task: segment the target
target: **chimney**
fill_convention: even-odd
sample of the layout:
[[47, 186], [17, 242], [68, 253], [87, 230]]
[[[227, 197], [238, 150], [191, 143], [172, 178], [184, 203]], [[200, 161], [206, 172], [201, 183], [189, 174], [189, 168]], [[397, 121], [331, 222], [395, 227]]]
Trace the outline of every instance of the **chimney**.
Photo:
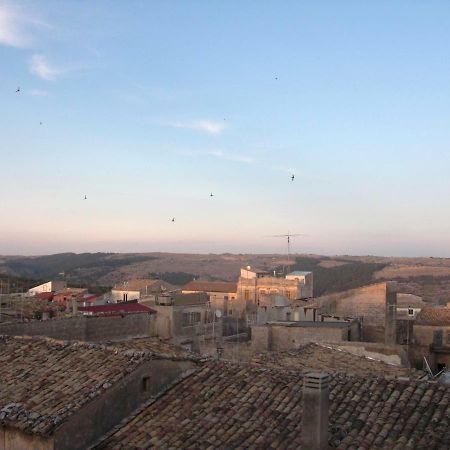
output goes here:
[[397, 297], [397, 282], [386, 282], [386, 292], [385, 315], [385, 345], [396, 345], [396, 319]]
[[78, 308], [77, 299], [74, 297], [72, 297], [72, 315], [75, 316], [76, 316], [78, 312]]
[[329, 374], [323, 373], [309, 373], [305, 374], [303, 382], [303, 403], [302, 436], [302, 448], [310, 450], [328, 450], [328, 426], [329, 404]]

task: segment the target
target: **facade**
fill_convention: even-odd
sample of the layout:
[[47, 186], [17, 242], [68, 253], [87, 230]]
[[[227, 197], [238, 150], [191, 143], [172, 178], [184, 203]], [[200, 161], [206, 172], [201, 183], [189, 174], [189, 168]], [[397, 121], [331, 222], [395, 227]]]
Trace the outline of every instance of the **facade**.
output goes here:
[[173, 347], [150, 339], [137, 350], [113, 345], [104, 345], [58, 341], [42, 338], [0, 337], [0, 450], [7, 450], [75, 450], [87, 448], [139, 406], [195, 367], [198, 358], [184, 350], [176, 350], [175, 355]]
[[208, 296], [211, 308], [214, 310], [220, 310], [224, 315], [228, 315], [228, 311], [233, 309], [233, 305], [235, 302], [237, 294], [237, 283], [217, 281], [204, 281], [197, 280], [187, 283], [182, 289], [182, 293], [186, 294], [193, 293], [205, 292]]
[[82, 305], [85, 296], [89, 298], [87, 289], [81, 288], [67, 288], [60, 290], [56, 291], [53, 296], [53, 302], [61, 306], [68, 307], [72, 305], [72, 300], [76, 300], [77, 304], [81, 303]]
[[299, 300], [308, 298], [312, 296], [313, 288], [313, 277], [312, 272], [293, 272], [285, 277], [277, 277], [266, 271], [253, 269], [249, 266], [246, 268], [241, 269], [241, 275], [238, 282], [237, 289], [237, 294], [236, 315], [242, 316], [247, 315], [250, 321], [254, 323], [257, 306], [266, 296], [283, 296], [291, 303]]
[[67, 283], [64, 281], [50, 281], [43, 284], [34, 287], [29, 289], [27, 294], [31, 296], [43, 293], [59, 291], [60, 290], [67, 288]]
[[111, 292], [111, 302], [124, 302], [134, 300], [138, 300], [146, 296], [167, 292], [174, 290], [174, 286], [161, 280], [143, 279], [132, 280], [126, 281], [115, 286]]
[[435, 371], [439, 371], [445, 368], [450, 370], [450, 308], [442, 307], [426, 307], [421, 310], [416, 319], [413, 325], [413, 346], [410, 350], [410, 354], [413, 364], [420, 366], [423, 362], [423, 357], [427, 358], [428, 365]]
[[217, 338], [222, 335], [222, 323], [220, 319], [211, 309], [207, 293], [195, 293], [191, 294], [168, 294], [156, 296], [152, 299], [140, 303], [144, 304], [157, 312], [156, 319], [156, 325], [157, 335], [163, 339], [170, 339], [173, 343], [185, 345], [191, 348], [195, 349], [199, 340], [209, 340]]
[[256, 325], [251, 327], [251, 345], [255, 351], [279, 351], [299, 348], [304, 345], [311, 342], [335, 343], [360, 340], [360, 326], [357, 320], [340, 321], [334, 320], [315, 322], [310, 321], [304, 322], [276, 321], [261, 325]]

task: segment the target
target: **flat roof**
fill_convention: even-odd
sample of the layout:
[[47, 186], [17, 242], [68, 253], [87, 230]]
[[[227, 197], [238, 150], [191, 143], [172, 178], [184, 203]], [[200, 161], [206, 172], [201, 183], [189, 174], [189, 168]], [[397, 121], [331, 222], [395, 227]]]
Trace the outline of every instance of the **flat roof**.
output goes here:
[[312, 274], [312, 271], [294, 271], [289, 273], [288, 272], [287, 276], [291, 275], [296, 276], [304, 276], [310, 274]]
[[276, 325], [289, 327], [312, 328], [345, 328], [350, 326], [353, 322], [348, 322], [318, 321], [314, 322], [312, 321], [272, 321], [267, 323], [269, 325]]

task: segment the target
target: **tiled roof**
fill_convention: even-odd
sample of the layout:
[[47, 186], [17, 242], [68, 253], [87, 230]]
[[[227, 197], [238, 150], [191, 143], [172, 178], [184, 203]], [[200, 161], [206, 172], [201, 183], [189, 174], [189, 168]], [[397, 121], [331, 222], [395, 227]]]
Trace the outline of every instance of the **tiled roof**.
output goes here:
[[141, 338], [134, 338], [121, 341], [109, 341], [103, 342], [104, 345], [110, 348], [118, 349], [122, 351], [128, 350], [148, 352], [152, 354], [166, 357], [175, 360], [201, 360], [202, 358], [197, 354], [178, 346], [162, 341], [158, 338], [146, 337]]
[[162, 290], [170, 290], [174, 289], [174, 286], [162, 280], [156, 279], [133, 279], [119, 284], [112, 288], [115, 291], [143, 291], [147, 289], [149, 293], [154, 292], [159, 292]]
[[[210, 362], [157, 398], [153, 399], [115, 430], [101, 443], [97, 445], [96, 449], [131, 449], [151, 448], [167, 449], [301, 449], [302, 421], [302, 375], [297, 371], [283, 370], [222, 362]], [[329, 440], [332, 447], [343, 449], [387, 449], [391, 450], [418, 449], [448, 449], [450, 445], [450, 391], [442, 385], [371, 377], [357, 377], [340, 374], [333, 374], [330, 381], [330, 409]]]
[[445, 326], [450, 327], [450, 308], [444, 307], [427, 307], [423, 308], [417, 316], [415, 321], [415, 325]]
[[[174, 359], [173, 351], [165, 354], [166, 348], [161, 344], [148, 341], [145, 348], [136, 349], [132, 346], [90, 344], [78, 342], [72, 343], [45, 338], [11, 337], [1, 336], [0, 341], [0, 423], [19, 428], [27, 432], [46, 436], [51, 435], [54, 429], [75, 411], [110, 388], [144, 362], [153, 359]], [[180, 351], [180, 355], [176, 359], [199, 360], [188, 352]]]
[[339, 372], [363, 376], [371, 376], [375, 375], [384, 376], [393, 376], [406, 377], [410, 374], [407, 369], [364, 357], [355, 355], [343, 350], [335, 349], [328, 345], [312, 343], [304, 346], [298, 349], [278, 352], [268, 352], [259, 354], [252, 359], [252, 362], [268, 367], [277, 368], [285, 368], [289, 370], [295, 370], [303, 372], [308, 372], [312, 370], [323, 370], [329, 372]]
[[183, 286], [183, 291], [191, 291], [210, 292], [233, 293], [237, 293], [237, 283], [230, 282], [214, 281], [204, 281], [198, 280], [196, 281], [192, 281]]
[[125, 314], [135, 314], [139, 313], [156, 314], [155, 310], [136, 302], [122, 302], [115, 304], [97, 305], [82, 307], [80, 307], [77, 309], [81, 312], [89, 312], [95, 315], [102, 315]]

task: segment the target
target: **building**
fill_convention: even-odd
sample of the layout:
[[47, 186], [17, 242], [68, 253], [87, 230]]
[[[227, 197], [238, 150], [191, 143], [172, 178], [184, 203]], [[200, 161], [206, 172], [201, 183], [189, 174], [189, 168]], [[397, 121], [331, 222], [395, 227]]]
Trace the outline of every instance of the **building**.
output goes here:
[[215, 339], [222, 335], [222, 324], [219, 316], [212, 311], [209, 304], [208, 295], [205, 293], [196, 293], [188, 294], [177, 293], [171, 294], [158, 295], [140, 303], [144, 304], [157, 312], [156, 319], [156, 330], [158, 336], [164, 339], [169, 339], [174, 343], [186, 346], [195, 349], [198, 344], [198, 340], [202, 340]]
[[252, 269], [249, 265], [245, 268], [242, 268], [237, 287], [237, 302], [236, 307], [237, 315], [242, 315], [246, 314], [251, 322], [255, 321], [256, 306], [260, 304], [261, 299], [267, 296], [283, 296], [287, 298], [289, 302], [308, 298], [312, 296], [313, 288], [313, 277], [312, 272], [293, 272], [284, 277], [279, 277], [264, 270]]
[[[311, 375], [301, 370], [289, 370], [263, 364], [235, 364], [224, 361], [209, 361], [170, 388], [162, 395], [150, 401], [97, 443], [95, 450], [110, 450], [148, 448], [194, 449], [298, 449], [335, 448], [343, 450], [358, 449], [446, 449], [450, 447], [450, 429], [449, 425], [450, 399], [447, 388], [440, 384], [397, 379], [392, 375], [387, 378], [367, 369], [362, 376], [331, 372], [325, 390], [319, 386], [308, 400], [304, 385]], [[326, 437], [323, 447], [306, 445], [304, 441], [317, 429]], [[325, 420], [311, 420], [310, 413], [315, 412], [319, 404], [323, 409]], [[325, 363], [321, 370], [329, 370]]]
[[67, 288], [67, 284], [66, 281], [59, 281], [53, 280], [29, 289], [27, 294], [31, 296], [36, 295], [42, 293], [49, 292], [53, 292], [61, 290]]
[[136, 279], [132, 280], [126, 281], [115, 286], [114, 287], [111, 292], [111, 302], [124, 302], [132, 300], [138, 300], [146, 296], [168, 292], [175, 290], [175, 287], [162, 280], [142, 279]]
[[450, 308], [442, 307], [424, 307], [418, 315], [413, 325], [413, 345], [410, 349], [410, 356], [413, 364], [420, 366], [424, 363], [423, 358], [425, 357], [429, 366], [435, 371], [439, 371], [445, 368], [450, 369]]
[[228, 315], [230, 310], [232, 316], [233, 304], [236, 300], [237, 292], [237, 283], [218, 281], [207, 281], [195, 280], [186, 284], [182, 289], [182, 293], [186, 294], [203, 292], [207, 293], [212, 310], [220, 310], [224, 315]]
[[102, 345], [89, 343], [57, 341], [43, 338], [9, 337], [2, 336], [0, 340], [0, 450], [11, 450], [84, 449], [111, 429], [143, 403], [166, 388], [172, 383], [195, 368], [199, 358], [188, 352], [148, 338], [137, 350], [119, 345]]
[[263, 325], [253, 325], [251, 328], [251, 345], [255, 351], [279, 351], [293, 349], [300, 347], [308, 343], [312, 342], [335, 343], [360, 340], [360, 323], [356, 320], [339, 320], [331, 320], [317, 322], [309, 321], [277, 321], [269, 322]]
[[56, 291], [53, 296], [53, 302], [61, 306], [68, 307], [72, 305], [72, 300], [76, 300], [77, 304], [82, 304], [85, 297], [91, 298], [86, 288], [66, 288]]

